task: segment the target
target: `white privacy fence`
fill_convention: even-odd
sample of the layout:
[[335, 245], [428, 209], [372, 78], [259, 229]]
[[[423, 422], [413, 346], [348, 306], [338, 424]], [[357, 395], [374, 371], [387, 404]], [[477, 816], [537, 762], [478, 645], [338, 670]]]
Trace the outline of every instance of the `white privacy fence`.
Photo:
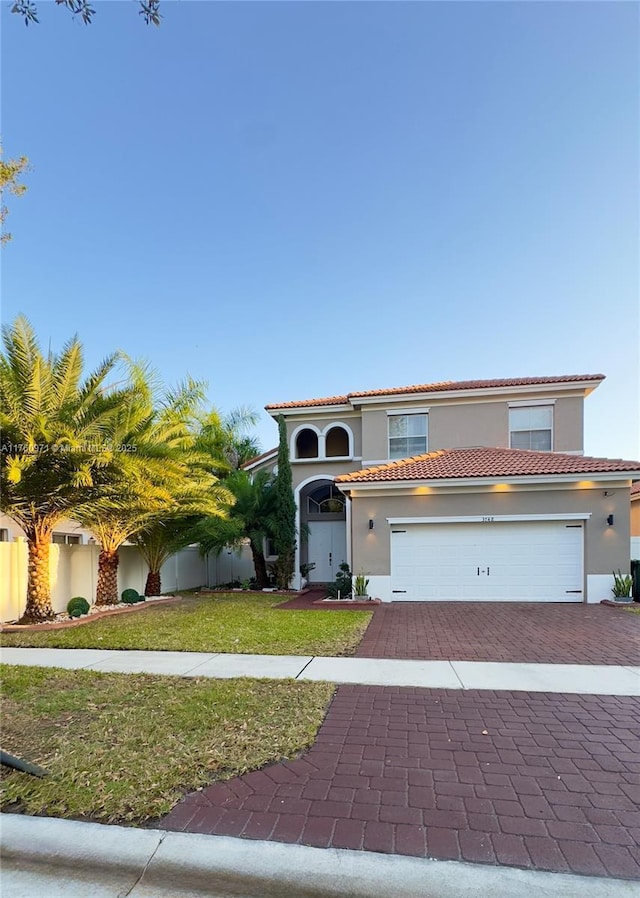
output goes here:
[[[220, 556], [202, 556], [197, 547], [189, 547], [170, 557], [161, 570], [162, 592], [166, 593], [206, 586], [212, 587], [236, 579], [245, 580], [255, 575], [249, 548], [244, 546], [240, 551], [223, 550]], [[64, 611], [70, 598], [83, 595], [91, 604], [95, 601], [97, 580], [99, 546], [94, 544], [82, 545], [70, 545], [52, 544], [50, 548], [50, 581], [53, 609], [57, 612]], [[12, 542], [0, 542], [0, 621], [17, 620], [25, 610], [26, 598], [28, 553], [26, 541], [19, 540]], [[118, 586], [119, 594], [128, 587], [143, 593], [148, 570], [146, 563], [134, 546], [123, 546], [119, 551]]]

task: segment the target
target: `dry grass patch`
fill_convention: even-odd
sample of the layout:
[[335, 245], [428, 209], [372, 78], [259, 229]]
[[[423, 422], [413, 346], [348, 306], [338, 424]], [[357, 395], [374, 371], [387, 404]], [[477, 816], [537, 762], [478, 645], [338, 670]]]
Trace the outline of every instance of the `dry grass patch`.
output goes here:
[[43, 780], [3, 768], [0, 777], [1, 808], [60, 817], [84, 817], [109, 822], [141, 823], [168, 813], [185, 792], [297, 755], [312, 744], [334, 690], [332, 684], [243, 679], [219, 680], [104, 673], [2, 665], [2, 737], [4, 750], [42, 765], [52, 774]]

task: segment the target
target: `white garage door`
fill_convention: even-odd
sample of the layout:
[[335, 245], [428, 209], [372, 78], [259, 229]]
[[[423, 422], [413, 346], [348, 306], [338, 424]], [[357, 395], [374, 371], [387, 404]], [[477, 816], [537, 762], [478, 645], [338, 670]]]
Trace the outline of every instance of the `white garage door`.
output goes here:
[[466, 523], [391, 525], [391, 581], [393, 601], [583, 601], [583, 524], [575, 521], [528, 521], [520, 522]]

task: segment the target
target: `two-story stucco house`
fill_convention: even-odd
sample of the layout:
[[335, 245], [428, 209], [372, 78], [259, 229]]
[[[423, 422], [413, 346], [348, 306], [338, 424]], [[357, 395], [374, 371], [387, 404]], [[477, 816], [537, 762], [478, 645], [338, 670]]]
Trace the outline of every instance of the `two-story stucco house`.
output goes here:
[[[630, 490], [633, 479], [640, 479], [640, 463], [583, 456], [583, 402], [605, 377], [598, 374], [437, 383], [267, 405], [272, 417], [284, 416], [288, 434], [299, 525], [308, 524], [308, 538], [299, 540], [296, 569], [306, 562], [316, 564], [311, 578], [318, 583], [334, 579], [341, 562], [346, 561], [355, 573], [364, 572], [370, 579], [369, 593], [386, 601], [598, 601], [611, 596], [612, 571], [629, 569]], [[276, 449], [248, 463], [247, 470], [274, 467]]]

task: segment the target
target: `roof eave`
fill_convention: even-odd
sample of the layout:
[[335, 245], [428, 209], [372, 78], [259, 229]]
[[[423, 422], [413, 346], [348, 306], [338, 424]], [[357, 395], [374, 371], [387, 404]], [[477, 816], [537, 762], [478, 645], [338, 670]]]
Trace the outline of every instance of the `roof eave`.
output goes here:
[[347, 402], [342, 404], [321, 404], [315, 405], [287, 407], [282, 407], [266, 406], [265, 409], [271, 417], [276, 418], [281, 415], [285, 417], [297, 415], [313, 413], [317, 414], [326, 413], [340, 413], [353, 411], [353, 406]]
[[373, 396], [366, 396], [350, 395], [350, 399], [353, 406], [378, 404], [401, 400], [422, 401], [432, 401], [436, 399], [449, 399], [458, 397], [497, 396], [504, 395], [545, 393], [572, 392], [581, 392], [585, 397], [596, 389], [604, 379], [603, 377], [596, 380], [580, 381], [557, 382], [538, 384], [530, 384], [515, 386], [488, 387], [446, 390], [437, 390], [414, 392], [410, 391], [399, 393], [392, 392]]
[[384, 489], [399, 488], [414, 489], [428, 487], [434, 488], [508, 484], [510, 485], [565, 482], [569, 483], [627, 481], [640, 478], [640, 471], [617, 471], [613, 472], [584, 472], [565, 474], [505, 475], [506, 476], [494, 475], [485, 477], [435, 478], [412, 479], [374, 480], [335, 481], [336, 486], [342, 491], [353, 489]]

